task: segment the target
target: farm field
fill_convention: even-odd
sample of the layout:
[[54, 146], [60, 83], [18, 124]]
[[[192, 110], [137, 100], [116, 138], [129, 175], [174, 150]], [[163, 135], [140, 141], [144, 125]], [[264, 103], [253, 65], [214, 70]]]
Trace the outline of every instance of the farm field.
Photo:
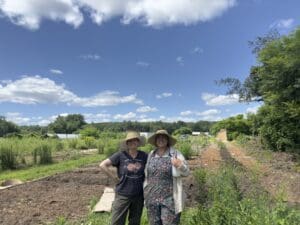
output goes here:
[[[187, 207], [182, 216], [181, 224], [218, 224], [216, 221], [207, 223], [197, 211], [199, 205], [207, 209], [202, 211], [213, 210], [214, 204], [211, 200], [209, 191], [218, 187], [218, 184], [213, 182], [208, 176], [214, 177], [223, 176], [224, 190], [226, 190], [226, 178], [228, 174], [234, 177], [236, 189], [240, 197], [239, 202], [253, 195], [266, 196], [267, 199], [272, 199], [274, 206], [267, 206], [275, 210], [279, 210], [275, 204], [282, 204], [286, 214], [276, 217], [277, 220], [281, 219], [286, 222], [281, 224], [299, 224], [300, 218], [300, 181], [300, 174], [296, 171], [278, 166], [281, 162], [276, 163], [271, 161], [259, 162], [254, 156], [250, 156], [247, 151], [231, 143], [222, 144], [212, 143], [204, 147], [202, 146], [193, 145], [193, 151], [199, 153], [199, 155], [193, 155], [189, 161], [192, 172], [190, 176], [185, 179], [184, 187], [187, 194]], [[68, 172], [60, 173], [31, 182], [26, 183], [2, 190], [0, 190], [0, 224], [20, 224], [24, 225], [35, 224], [90, 224], [107, 223], [109, 216], [108, 214], [95, 214], [91, 213], [91, 209], [102, 194], [105, 186], [115, 186], [110, 180], [98, 167], [95, 163]], [[286, 163], [293, 166], [295, 163], [285, 157]], [[229, 220], [229, 211], [227, 224], [236, 224]], [[142, 224], [148, 224], [144, 215]], [[288, 214], [291, 220], [287, 220]], [[226, 167], [234, 168], [228, 170]]]

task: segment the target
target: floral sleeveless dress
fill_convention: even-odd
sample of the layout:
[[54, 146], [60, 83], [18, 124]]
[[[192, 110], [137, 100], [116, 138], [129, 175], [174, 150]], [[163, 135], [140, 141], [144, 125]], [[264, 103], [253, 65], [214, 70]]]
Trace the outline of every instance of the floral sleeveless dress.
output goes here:
[[176, 215], [175, 212], [173, 194], [173, 187], [172, 168], [171, 159], [170, 155], [161, 157], [155, 157], [153, 153], [153, 156], [149, 160], [147, 171], [147, 184], [144, 190], [145, 204], [147, 209], [148, 219], [151, 225], [175, 225], [179, 224], [179, 215]]

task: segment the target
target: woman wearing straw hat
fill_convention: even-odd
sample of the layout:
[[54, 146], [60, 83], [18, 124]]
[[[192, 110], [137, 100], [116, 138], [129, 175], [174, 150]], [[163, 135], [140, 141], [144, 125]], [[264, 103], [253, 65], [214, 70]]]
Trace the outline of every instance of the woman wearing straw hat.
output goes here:
[[173, 147], [176, 142], [175, 138], [168, 134], [167, 130], [158, 130], [156, 133], [149, 137], [148, 142], [156, 147], [154, 150], [149, 153], [145, 171], [146, 177], [144, 187], [145, 204], [147, 209], [148, 218], [150, 225], [178, 225], [180, 221], [180, 214], [183, 209], [184, 201], [183, 197], [182, 180], [182, 176], [188, 176], [189, 170], [187, 163], [183, 155]]
[[[117, 180], [116, 189], [115, 187], [116, 195], [112, 207], [112, 218], [111, 225], [125, 225], [127, 215], [129, 212], [128, 220], [130, 225], [140, 225], [140, 221], [144, 203], [143, 192], [143, 184], [145, 177], [144, 169], [147, 159], [147, 155], [145, 152], [138, 150], [138, 147], [145, 144], [145, 138], [139, 135], [139, 133], [134, 131], [129, 131], [125, 139], [121, 143], [121, 147], [123, 150], [114, 154], [100, 163], [100, 167], [112, 178]], [[116, 176], [108, 167], [113, 166], [117, 168], [118, 179]]]

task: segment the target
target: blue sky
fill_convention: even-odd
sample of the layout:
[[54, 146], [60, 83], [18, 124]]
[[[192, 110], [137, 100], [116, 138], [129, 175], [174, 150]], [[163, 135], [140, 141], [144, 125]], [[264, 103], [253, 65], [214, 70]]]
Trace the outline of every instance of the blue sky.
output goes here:
[[237, 96], [227, 96], [225, 87], [218, 87], [214, 81], [228, 76], [232, 76], [243, 80], [256, 60], [247, 42], [265, 34], [272, 28], [276, 28], [282, 34], [287, 34], [300, 25], [300, 0], [196, 0], [192, 1], [182, 0], [102, 0], [0, 0], [0, 114], [9, 120], [21, 125], [46, 125], [54, 120], [57, 116], [75, 113], [83, 114], [87, 122], [121, 121], [125, 120], [142, 121], [153, 121], [160, 120], [168, 122], [179, 121], [218, 120], [241, 113], [254, 112], [259, 108], [257, 103], [246, 104], [238, 103]]

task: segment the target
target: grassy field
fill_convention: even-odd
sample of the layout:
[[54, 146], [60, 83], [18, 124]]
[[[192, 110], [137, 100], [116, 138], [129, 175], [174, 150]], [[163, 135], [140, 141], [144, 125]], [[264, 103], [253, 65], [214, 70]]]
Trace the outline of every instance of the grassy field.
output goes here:
[[58, 163], [54, 163], [49, 165], [45, 165], [35, 166], [32, 167], [19, 170], [7, 170], [3, 172], [0, 173], [0, 182], [7, 179], [19, 179], [23, 181], [27, 181], [41, 178], [42, 177], [49, 176], [58, 173], [60, 173], [73, 170], [80, 167], [94, 163], [98, 163], [102, 160], [103, 160], [105, 156], [97, 154], [92, 154], [94, 155], [82, 156], [81, 156], [77, 158], [64, 161]]

